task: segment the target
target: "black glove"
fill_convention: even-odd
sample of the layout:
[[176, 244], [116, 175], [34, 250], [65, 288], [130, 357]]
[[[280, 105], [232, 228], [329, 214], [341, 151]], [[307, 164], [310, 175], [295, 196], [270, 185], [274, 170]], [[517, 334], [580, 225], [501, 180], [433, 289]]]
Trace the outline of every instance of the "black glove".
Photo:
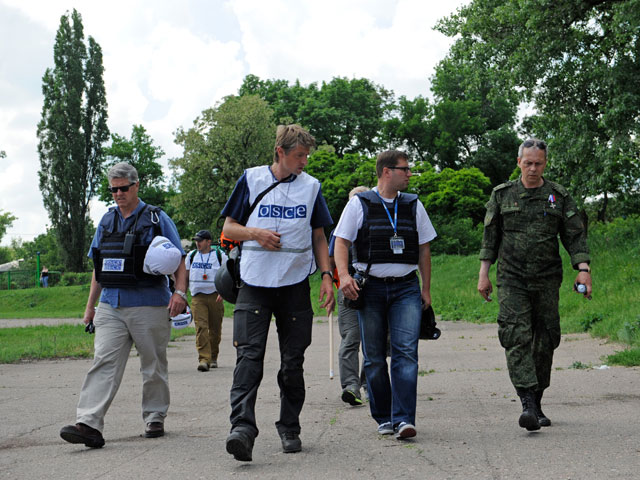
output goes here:
[[93, 321], [90, 321], [86, 326], [84, 331], [90, 334], [94, 334], [95, 332], [95, 327]]

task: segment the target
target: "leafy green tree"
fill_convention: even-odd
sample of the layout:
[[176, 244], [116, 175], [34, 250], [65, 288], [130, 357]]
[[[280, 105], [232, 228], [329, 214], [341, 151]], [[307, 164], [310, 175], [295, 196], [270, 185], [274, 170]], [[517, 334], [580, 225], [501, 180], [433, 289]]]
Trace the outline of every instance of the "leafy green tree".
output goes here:
[[8, 228], [12, 226], [13, 223], [17, 218], [9, 212], [2, 213], [0, 209], [0, 241], [4, 236]]
[[89, 202], [95, 194], [99, 184], [104, 153], [103, 144], [107, 141], [109, 133], [107, 125], [107, 105], [103, 77], [102, 52], [100, 47], [90, 35], [88, 39], [88, 49], [85, 43], [81, 15], [74, 9], [73, 13], [62, 15], [54, 46], [54, 67], [47, 69], [44, 75], [42, 88], [44, 97], [41, 119], [38, 125], [38, 149], [40, 160], [39, 182], [45, 207], [58, 237], [59, 243], [66, 246], [61, 251], [63, 262], [67, 270], [75, 272], [85, 271], [87, 249], [86, 236]]
[[315, 177], [322, 183], [322, 191], [335, 225], [337, 223], [348, 200], [348, 195], [351, 189], [357, 186], [366, 186], [371, 188], [377, 184], [377, 179], [375, 169], [375, 159], [357, 154], [345, 154], [342, 158], [330, 149], [320, 148], [310, 156], [308, 165], [305, 169], [306, 172]]
[[387, 144], [393, 148], [401, 148], [421, 161], [432, 161], [435, 154], [435, 139], [438, 134], [438, 127], [434, 119], [434, 108], [425, 97], [419, 96], [411, 100], [401, 95], [391, 117], [385, 121], [384, 130]]
[[442, 168], [478, 167], [491, 181], [493, 186], [505, 181], [512, 169], [519, 142], [515, 129], [516, 116], [519, 103], [518, 93], [511, 85], [509, 76], [493, 67], [489, 57], [482, 51], [469, 55], [466, 42], [457, 42], [451, 49], [447, 57], [439, 63], [432, 81], [432, 88], [436, 101], [434, 109], [434, 122], [437, 127], [434, 142], [434, 164]]
[[353, 79], [337, 77], [320, 85], [313, 83], [304, 88], [297, 80], [292, 86], [286, 80], [261, 80], [253, 75], [248, 75], [239, 90], [240, 95], [254, 94], [267, 101], [274, 111], [275, 118], [278, 123], [298, 123], [309, 129], [319, 145], [324, 144], [332, 146], [339, 156], [350, 153], [376, 154], [383, 145], [384, 122], [392, 107], [393, 93], [365, 78]]
[[169, 161], [174, 173], [179, 194], [173, 197], [172, 202], [175, 208], [175, 216], [178, 220], [183, 221], [193, 234], [198, 230], [206, 228], [218, 233], [217, 220], [238, 179], [246, 168], [272, 163], [276, 127], [273, 120], [273, 112], [267, 103], [256, 95], [228, 96], [218, 106], [203, 111], [201, 115], [195, 119], [193, 127], [186, 130], [179, 128], [175, 135], [175, 142], [184, 148], [183, 156]]
[[439, 23], [439, 30], [457, 39], [453, 47], [467, 63], [481, 57], [488, 67], [509, 80], [512, 90], [518, 92], [521, 100], [531, 102], [537, 112], [522, 125], [526, 133], [548, 140], [550, 158], [549, 175], [566, 185], [579, 201], [592, 196], [603, 196], [602, 208], [598, 215], [602, 220], [606, 217], [607, 197], [612, 196], [633, 198], [638, 195], [638, 179], [640, 175], [640, 151], [637, 138], [640, 131], [640, 85], [637, 81], [640, 70], [639, 45], [640, 1], [636, 0], [561, 0], [552, 2], [547, 0], [475, 0]]
[[131, 164], [138, 172], [140, 183], [139, 195], [144, 201], [161, 207], [165, 202], [165, 180], [161, 165], [157, 162], [165, 153], [162, 148], [153, 144], [153, 140], [142, 125], [133, 125], [130, 140], [115, 133], [111, 135], [112, 144], [104, 150], [106, 160], [100, 190], [100, 200], [108, 204], [113, 202], [112, 194], [106, 189], [109, 185], [106, 173], [115, 163], [124, 162]]

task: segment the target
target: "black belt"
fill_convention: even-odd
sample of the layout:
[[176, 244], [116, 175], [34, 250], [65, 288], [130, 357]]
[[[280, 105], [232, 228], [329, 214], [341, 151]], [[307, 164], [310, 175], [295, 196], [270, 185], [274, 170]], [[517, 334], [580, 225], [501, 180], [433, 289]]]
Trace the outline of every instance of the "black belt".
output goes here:
[[377, 280], [386, 283], [393, 283], [406, 281], [410, 280], [416, 276], [416, 272], [415, 270], [410, 273], [404, 276], [400, 277], [376, 277], [371, 275], [367, 278]]

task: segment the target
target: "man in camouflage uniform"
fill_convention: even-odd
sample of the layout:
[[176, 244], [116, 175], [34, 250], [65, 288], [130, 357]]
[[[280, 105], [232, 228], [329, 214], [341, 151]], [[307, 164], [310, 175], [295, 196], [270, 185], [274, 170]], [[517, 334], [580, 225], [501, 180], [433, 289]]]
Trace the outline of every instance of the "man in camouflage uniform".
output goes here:
[[542, 175], [547, 163], [547, 148], [545, 142], [531, 138], [520, 145], [517, 162], [521, 170], [520, 178], [495, 187], [486, 206], [483, 241], [480, 253], [481, 265], [477, 289], [484, 300], [491, 301], [492, 286], [489, 276], [490, 265], [498, 259], [497, 281], [500, 308], [498, 316], [498, 333], [500, 342], [505, 350], [510, 378], [522, 402], [523, 410], [518, 424], [529, 431], [552, 424], [542, 411], [540, 404], [543, 392], [549, 385], [554, 350], [559, 345], [561, 335], [558, 306], [559, 290], [562, 280], [562, 262], [559, 254], [558, 235], [571, 258], [572, 266], [579, 271], [575, 281], [586, 286], [585, 297], [590, 297], [592, 290], [589, 264], [590, 260], [584, 228], [575, 203], [565, 188], [558, 184], [544, 179]]

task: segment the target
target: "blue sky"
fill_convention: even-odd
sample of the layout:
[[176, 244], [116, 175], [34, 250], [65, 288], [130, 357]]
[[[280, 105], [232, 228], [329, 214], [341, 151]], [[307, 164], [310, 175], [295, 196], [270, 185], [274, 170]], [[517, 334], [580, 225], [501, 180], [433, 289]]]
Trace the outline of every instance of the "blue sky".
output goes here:
[[[447, 53], [451, 40], [431, 29], [438, 19], [451, 13], [468, 0], [437, 1], [427, 0], [193, 0], [121, 1], [99, 2], [87, 0], [0, 0], [0, 28], [4, 39], [0, 44], [0, 147], [8, 156], [0, 161], [0, 211], [10, 212], [18, 218], [3, 239], [2, 244], [7, 246], [12, 239], [32, 240], [36, 235], [44, 233], [49, 222], [38, 186], [37, 126], [42, 105], [41, 80], [46, 68], [53, 66], [53, 44], [61, 16], [75, 7], [82, 16], [85, 34], [93, 36], [103, 49], [110, 131], [129, 138], [133, 124], [142, 124], [154, 140], [167, 154], [160, 162], [166, 167], [168, 158], [180, 156], [181, 150], [173, 141], [176, 128], [188, 128], [201, 111], [214, 105], [227, 95], [236, 93], [246, 75], [252, 73], [264, 79], [273, 78], [309, 83], [327, 81], [337, 76], [364, 77], [409, 98], [429, 95], [429, 81], [435, 66]], [[90, 214], [95, 222], [105, 212], [105, 205], [93, 201]]]

